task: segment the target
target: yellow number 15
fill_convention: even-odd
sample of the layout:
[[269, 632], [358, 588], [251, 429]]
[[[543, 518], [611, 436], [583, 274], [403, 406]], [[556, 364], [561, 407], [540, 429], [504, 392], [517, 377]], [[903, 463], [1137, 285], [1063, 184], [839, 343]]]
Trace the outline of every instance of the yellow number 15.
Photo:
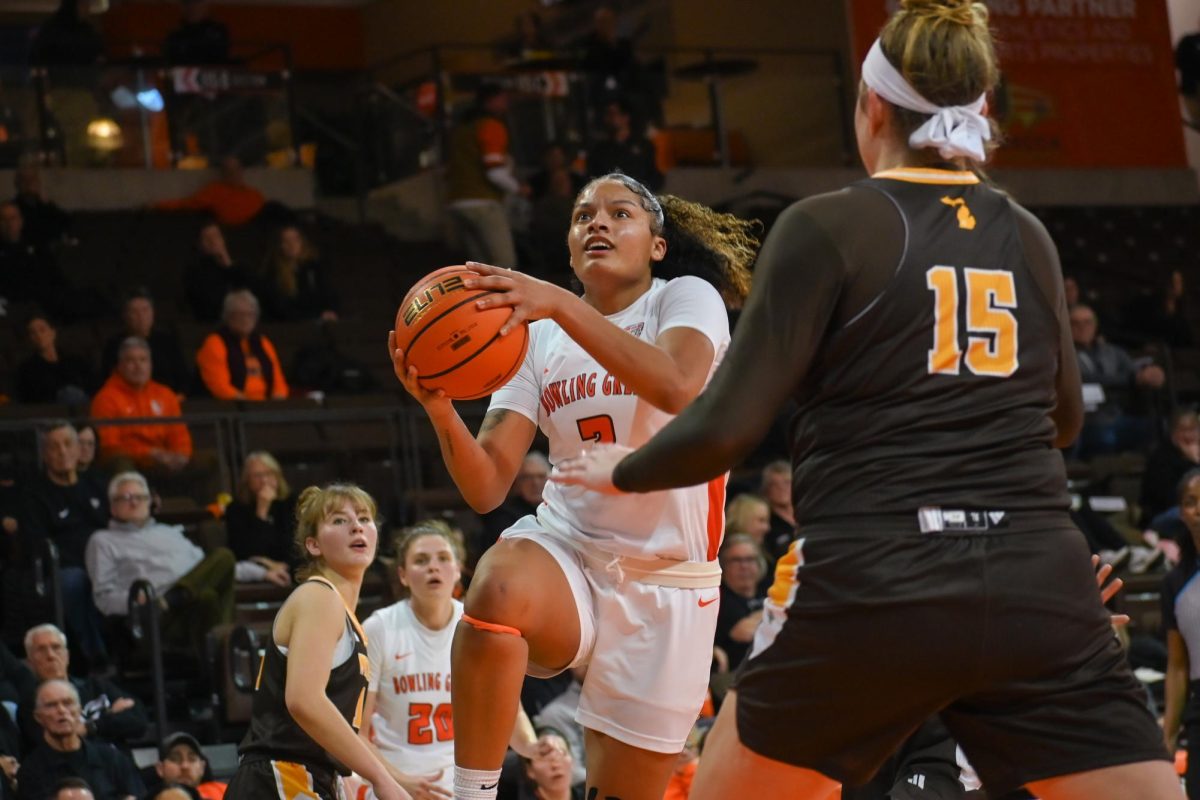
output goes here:
[[936, 266], [926, 271], [927, 286], [935, 295], [934, 347], [928, 351], [928, 370], [930, 374], [959, 375], [961, 363], [974, 375], [1006, 378], [1011, 376], [1018, 368], [1018, 322], [1011, 310], [1017, 307], [1015, 284], [1012, 273], [1007, 271], [965, 268], [967, 348], [964, 355], [959, 343], [959, 284], [956, 267]]

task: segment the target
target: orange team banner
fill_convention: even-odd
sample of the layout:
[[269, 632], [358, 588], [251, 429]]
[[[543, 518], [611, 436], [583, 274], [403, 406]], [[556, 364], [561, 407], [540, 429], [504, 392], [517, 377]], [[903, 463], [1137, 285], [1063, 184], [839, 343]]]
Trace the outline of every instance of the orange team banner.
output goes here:
[[[996, 160], [1000, 166], [1074, 168], [1186, 167], [1186, 158], [1165, 0], [990, 0], [987, 4], [999, 54], [1003, 80], [992, 100], [992, 114], [1001, 122], [1005, 138]], [[895, 0], [847, 0], [856, 70], [890, 13], [899, 5]]]

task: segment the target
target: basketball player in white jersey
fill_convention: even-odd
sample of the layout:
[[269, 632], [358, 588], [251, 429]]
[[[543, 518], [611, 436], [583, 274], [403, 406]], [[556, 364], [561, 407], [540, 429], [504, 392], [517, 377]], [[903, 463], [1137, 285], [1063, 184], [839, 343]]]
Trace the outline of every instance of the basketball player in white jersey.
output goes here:
[[[394, 779], [417, 800], [440, 800], [453, 797], [454, 731], [451, 709], [451, 643], [464, 606], [452, 596], [460, 575], [460, 557], [448, 526], [438, 520], [415, 525], [401, 534], [396, 546], [399, 580], [409, 596], [388, 607], [376, 611], [362, 626], [367, 633], [371, 677], [364, 707], [365, 724], [359, 733], [387, 764]], [[509, 744], [522, 756], [532, 757], [538, 748], [533, 726], [521, 710]]]
[[[545, 675], [590, 662], [577, 718], [585, 728], [588, 796], [659, 800], [704, 699], [715, 624], [720, 571], [716, 559], [723, 527], [724, 479], [709, 484], [634, 498], [616, 498], [559, 486], [548, 487], [537, 513], [518, 521], [480, 560], [455, 637], [453, 660], [453, 707], [456, 738], [455, 798], [493, 798], [524, 674]], [[483, 513], [501, 503], [539, 427], [549, 439], [551, 463], [577, 454], [589, 442], [643, 443], [691, 401], [706, 384], [730, 341], [724, 301], [744, 298], [757, 245], [748, 223], [672, 197], [659, 199], [627, 175], [613, 174], [590, 182], [577, 197], [568, 238], [572, 266], [584, 290], [583, 297], [527, 276], [488, 265], [470, 265], [482, 276], [467, 283], [496, 291], [477, 305], [514, 308], [501, 335], [530, 320], [530, 346], [523, 367], [508, 385], [496, 393], [477, 437], [471, 435], [445, 396], [424, 391], [392, 341], [397, 376], [424, 407], [437, 433], [446, 466], [471, 507]]]

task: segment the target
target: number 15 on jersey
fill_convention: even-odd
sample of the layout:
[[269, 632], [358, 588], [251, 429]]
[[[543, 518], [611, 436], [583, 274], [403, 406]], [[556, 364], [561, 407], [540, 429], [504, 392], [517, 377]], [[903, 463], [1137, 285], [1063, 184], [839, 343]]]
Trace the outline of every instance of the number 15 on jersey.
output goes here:
[[[961, 270], [963, 281], [959, 279], [959, 268], [935, 265], [926, 272], [927, 287], [934, 293], [934, 345], [928, 352], [928, 373], [939, 375], [959, 375], [962, 365], [973, 375], [1004, 378], [1011, 376], [1018, 368], [1018, 322], [1013, 313], [1017, 306], [1014, 276], [1010, 271], [967, 268]], [[960, 283], [965, 286], [965, 303], [966, 351], [960, 342]]]

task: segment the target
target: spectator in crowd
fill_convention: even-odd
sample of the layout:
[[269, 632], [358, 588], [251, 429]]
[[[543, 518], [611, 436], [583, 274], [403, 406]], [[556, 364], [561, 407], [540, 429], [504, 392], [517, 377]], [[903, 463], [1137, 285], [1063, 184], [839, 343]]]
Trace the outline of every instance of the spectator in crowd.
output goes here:
[[53, 793], [49, 797], [53, 800], [95, 800], [95, 796], [86, 780], [74, 777], [68, 777], [60, 780], [55, 784]]
[[164, 55], [169, 63], [181, 65], [211, 65], [227, 63], [230, 59], [230, 38], [227, 26], [211, 18], [209, 0], [182, 0], [182, 18], [180, 26], [169, 33], [164, 45]]
[[482, 528], [478, 540], [473, 543], [468, 554], [468, 564], [473, 567], [483, 553], [497, 541], [501, 533], [521, 518], [535, 513], [542, 502], [542, 495], [550, 473], [550, 463], [544, 454], [538, 451], [530, 451], [523, 460], [506, 500], [495, 509], [482, 515]]
[[288, 386], [274, 346], [268, 338], [258, 331], [260, 308], [258, 300], [249, 290], [237, 290], [226, 295], [223, 304], [221, 326], [204, 340], [196, 358], [201, 380], [211, 395], [218, 399], [261, 400], [284, 398], [288, 397]]
[[631, 40], [619, 34], [617, 14], [611, 6], [600, 6], [594, 11], [592, 29], [582, 42], [583, 58], [582, 68], [588, 75], [589, 98], [603, 110], [605, 102], [616, 95], [641, 99], [642, 87], [642, 71], [636, 58]]
[[1181, 38], [1176, 48], [1175, 57], [1180, 79], [1179, 89], [1187, 112], [1187, 121], [1194, 126], [1200, 126], [1200, 32], [1195, 32]]
[[785, 460], [777, 460], [769, 463], [762, 469], [760, 491], [770, 507], [770, 529], [765, 536], [763, 544], [765, 556], [773, 562], [782, 557], [796, 536], [797, 531], [792, 500], [792, 470], [790, 462]]
[[250, 562], [264, 569], [263, 579], [284, 587], [291, 584], [291, 567], [295, 561], [293, 532], [295, 524], [295, 501], [278, 462], [269, 452], [257, 451], [249, 454], [245, 459], [233, 501], [224, 509], [228, 545], [240, 563]]
[[[531, 175], [528, 180], [532, 200], [536, 202], [554, 190], [553, 182], [559, 174], [565, 173], [570, 188], [569, 193], [572, 199], [583, 187], [586, 182], [586, 178], [574, 170], [566, 148], [561, 142], [551, 141], [543, 150], [540, 169]], [[561, 238], [561, 226], [554, 234]]]
[[222, 160], [218, 179], [207, 184], [194, 194], [186, 198], [159, 201], [152, 206], [160, 210], [183, 210], [202, 211], [212, 215], [220, 224], [230, 226], [242, 225], [256, 218], [263, 209], [266, 203], [264, 195], [246, 182], [241, 162], [237, 158], [230, 156]]
[[65, 777], [77, 777], [86, 780], [96, 800], [137, 800], [144, 791], [144, 785], [131, 760], [108, 743], [90, 740], [80, 734], [80, 701], [76, 688], [64, 680], [52, 680], [40, 685], [36, 694], [34, 716], [43, 730], [42, 741], [22, 762], [18, 784], [18, 800], [41, 800], [52, 795], [59, 780]]
[[730, 668], [735, 669], [741, 663], [749, 649], [761, 618], [765, 595], [759, 593], [758, 586], [765, 573], [765, 560], [756, 541], [745, 533], [727, 534], [718, 556], [723, 572], [715, 644], [727, 655]]
[[24, 233], [26, 240], [38, 247], [44, 247], [69, 239], [72, 223], [70, 215], [53, 202], [47, 200], [43, 189], [41, 172], [36, 164], [26, 163], [18, 167], [15, 173], [15, 185], [16, 193], [12, 202], [20, 210], [24, 224]]
[[763, 568], [760, 577], [761, 585], [758, 591], [764, 595], [772, 580], [776, 559], [769, 558], [765, 552], [765, 539], [770, 530], [770, 508], [766, 500], [754, 494], [742, 493], [730, 500], [726, 508], [725, 534], [740, 533], [750, 536], [755, 542], [763, 556]]
[[207, 759], [197, 739], [189, 733], [178, 732], [165, 737], [158, 747], [159, 757], [154, 770], [164, 786], [177, 785], [194, 789], [203, 800], [223, 800], [227, 783], [213, 780]]
[[572, 679], [571, 683], [560, 695], [549, 702], [536, 716], [533, 721], [536, 730], [553, 729], [560, 733], [569, 746], [570, 752], [574, 755], [571, 774], [571, 786], [583, 785], [586, 777], [586, 757], [584, 728], [575, 720], [581, 696], [582, 685], [587, 672], [587, 665], [583, 664], [569, 669]]
[[25, 564], [41, 551], [40, 539], [48, 539], [57, 545], [59, 557], [59, 578], [67, 627], [87, 665], [93, 668], [101, 666], [107, 661], [107, 653], [101, 627], [102, 622], [91, 600], [91, 588], [85, 569], [84, 556], [87, 544], [94, 532], [108, 524], [109, 507], [103, 488], [78, 475], [79, 444], [77, 431], [66, 419], [49, 422], [41, 437], [41, 456], [45, 470], [32, 482], [27, 495], [26, 525], [22, 527], [21, 544]]
[[80, 453], [77, 465], [77, 473], [81, 475], [87, 473], [90, 477], [99, 473], [88, 473], [95, 460], [97, 451], [97, 434], [94, 426], [89, 423], [85, 423], [78, 428], [78, 436]]
[[24, 219], [19, 207], [11, 201], [0, 204], [0, 297], [4, 301], [0, 308], [8, 307], [20, 303], [31, 303], [52, 313], [63, 311], [70, 289], [57, 263], [48, 250], [29, 241], [24, 234]]
[[[16, 796], [16, 777], [20, 767], [19, 757], [5, 748], [4, 742], [0, 741], [0, 800], [7, 800]], [[0, 715], [6, 719], [5, 724], [11, 724], [11, 720], [7, 720], [8, 716], [7, 711], [0, 710]]]
[[309, 320], [336, 321], [338, 305], [337, 294], [327, 267], [320, 259], [316, 249], [297, 226], [289, 225], [280, 229], [267, 255], [264, 267], [264, 301], [267, 317], [273, 321], [292, 321]]
[[84, 359], [73, 354], [61, 352], [57, 344], [58, 330], [46, 314], [36, 313], [27, 322], [26, 331], [33, 353], [18, 366], [16, 393], [18, 401], [25, 403], [58, 403], [70, 405], [81, 405], [87, 403], [96, 386], [92, 370]]
[[245, 267], [233, 261], [228, 251], [223, 231], [217, 221], [211, 220], [204, 223], [199, 232], [196, 258], [185, 268], [184, 279], [186, 296], [194, 318], [200, 322], [216, 322], [220, 318], [222, 303], [226, 295], [234, 290], [251, 288], [253, 283], [250, 273]]
[[1188, 302], [1188, 295], [1184, 270], [1174, 269], [1154, 290], [1144, 295], [1143, 301], [1135, 306], [1130, 322], [1130, 327], [1149, 340], [1163, 343], [1173, 348], [1184, 348], [1193, 346], [1195, 339], [1194, 322]]
[[576, 197], [579, 191], [573, 174], [565, 166], [554, 169], [544, 176], [545, 186], [541, 194], [533, 203], [526, 245], [533, 263], [528, 271], [555, 282], [561, 283], [572, 275], [570, 267], [570, 255], [565, 238], [561, 236], [561, 230], [569, 227]]
[[511, 787], [505, 786], [506, 791], [498, 793], [498, 800], [578, 800], [583, 800], [583, 785], [573, 789], [572, 781], [574, 758], [569, 745], [561, 732], [546, 728], [538, 731], [538, 748], [533, 758], [521, 758], [522, 769], [514, 794]]
[[505, 54], [510, 59], [525, 61], [550, 56], [554, 46], [547, 33], [540, 13], [534, 9], [520, 12], [514, 19], [514, 34], [509, 45], [504, 48]]
[[663, 176], [656, 166], [656, 150], [654, 144], [639, 131], [634, 129], [632, 107], [628, 99], [621, 97], [610, 100], [604, 108], [604, 123], [606, 138], [596, 143], [587, 154], [588, 174], [593, 178], [620, 171], [634, 178], [657, 193], [663, 185]]
[[[8, 646], [0, 641], [0, 702], [18, 704], [23, 696], [36, 688], [36, 683], [32, 670], [12, 653]], [[10, 746], [12, 743], [3, 738], [3, 728], [0, 728], [0, 752], [17, 752]], [[6, 713], [0, 713], [0, 721], [6, 717]]]
[[108, 527], [95, 533], [89, 542], [85, 558], [97, 608], [107, 616], [126, 616], [129, 589], [134, 580], [145, 579], [152, 584], [163, 607], [162, 630], [165, 641], [179, 646], [192, 646], [197, 654], [204, 653], [204, 638], [214, 626], [232, 620], [234, 598], [235, 558], [227, 548], [218, 548], [207, 555], [184, 535], [182, 527], [158, 523], [150, 514], [150, 488], [144, 476], [136, 472], [123, 472], [114, 477], [107, 489], [113, 517]]
[[1200, 584], [1195, 578], [1200, 566], [1198, 555], [1200, 536], [1200, 469], [1187, 472], [1179, 483], [1177, 497], [1183, 529], [1179, 538], [1180, 561], [1163, 580], [1161, 592], [1162, 626], [1167, 641], [1168, 653], [1164, 693], [1165, 707], [1162, 720], [1164, 741], [1168, 752], [1174, 755], [1182, 731], [1187, 742], [1187, 765], [1186, 780], [1189, 798], [1195, 797], [1196, 786], [1200, 786], [1200, 719], [1193, 712], [1200, 698], [1197, 694], [1198, 654], [1195, 633], [1200, 622], [1200, 606], [1196, 603]]
[[701, 717], [691, 731], [680, 754], [671, 778], [662, 800], [688, 800], [691, 788], [698, 765], [704, 738], [712, 726], [712, 718]]
[[1080, 303], [1071, 308], [1069, 317], [1084, 391], [1085, 417], [1084, 426], [1076, 445], [1076, 457], [1086, 460], [1098, 454], [1145, 449], [1150, 440], [1150, 426], [1145, 418], [1134, 413], [1135, 391], [1160, 389], [1166, 380], [1162, 368], [1152, 363], [1135, 361], [1125, 350], [1104, 340], [1100, 335], [1096, 314], [1090, 306]]
[[100, 33], [90, 21], [93, 5], [91, 0], [61, 0], [58, 9], [36, 31], [33, 38], [29, 59], [31, 64], [42, 66], [89, 66], [95, 64], [103, 58], [104, 46]]
[[1150, 526], [1155, 517], [1177, 506], [1179, 482], [1186, 473], [1200, 466], [1200, 417], [1194, 409], [1182, 409], [1173, 414], [1170, 424], [1169, 440], [1160, 444], [1148, 457], [1143, 473], [1139, 503], [1141, 511], [1140, 525], [1144, 528]]
[[[180, 403], [174, 391], [152, 379], [153, 363], [149, 344], [142, 338], [128, 336], [119, 346], [116, 368], [91, 402], [91, 417], [96, 421], [127, 418], [178, 417], [181, 413]], [[186, 424], [178, 422], [165, 424], [102, 425], [99, 429], [101, 457], [115, 471], [131, 465], [161, 473], [178, 474], [187, 467], [192, 457], [192, 440]]]
[[[108, 679], [94, 674], [85, 678], [74, 678], [69, 675], [70, 653], [66, 635], [53, 624], [43, 624], [32, 628], [25, 634], [25, 653], [36, 679], [36, 686], [51, 680], [67, 681], [76, 689], [81, 707], [77, 733], [93, 741], [104, 741], [126, 751], [132, 742], [144, 734], [148, 724], [146, 713], [140, 701]], [[41, 729], [34, 715], [36, 689], [30, 688], [18, 704], [18, 719], [26, 747], [33, 748], [41, 738]]]
[[471, 260], [512, 268], [518, 265], [514, 242], [505, 202], [516, 196], [528, 196], [530, 189], [516, 178], [509, 150], [509, 132], [505, 119], [508, 108], [508, 93], [501, 87], [485, 83], [476, 93], [475, 105], [470, 114], [451, 132], [447, 165], [447, 191], [449, 217], [457, 243]]
[[127, 292], [123, 301], [121, 314], [123, 329], [108, 340], [104, 347], [101, 368], [104, 375], [111, 375], [118, 360], [118, 352], [123, 342], [131, 336], [147, 341], [150, 349], [154, 380], [168, 387], [178, 395], [186, 394], [191, 378], [189, 366], [183, 357], [177, 336], [155, 326], [155, 307], [153, 297], [146, 287], [134, 287]]

